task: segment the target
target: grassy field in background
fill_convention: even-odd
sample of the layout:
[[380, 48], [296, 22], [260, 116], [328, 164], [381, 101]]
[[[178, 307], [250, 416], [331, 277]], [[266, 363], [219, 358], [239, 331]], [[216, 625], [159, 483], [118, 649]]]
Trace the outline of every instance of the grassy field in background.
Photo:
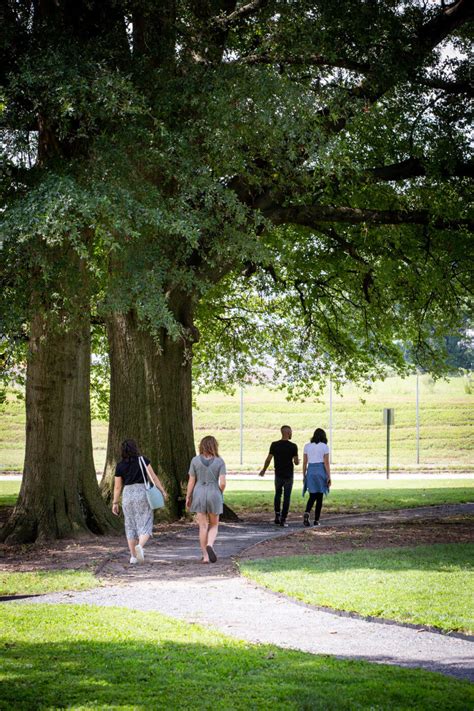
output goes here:
[[474, 587], [474, 544], [458, 544], [419, 546], [408, 548], [373, 550], [360, 550], [329, 555], [277, 557], [258, 560], [242, 561], [239, 566], [244, 575], [274, 591], [288, 595], [306, 603], [409, 623], [434, 626], [445, 631], [457, 631], [474, 634], [474, 612], [472, 594]]
[[2, 481], [0, 478], [0, 506], [13, 506], [15, 505], [20, 488], [20, 481]]
[[[414, 376], [404, 380], [393, 378], [375, 384], [369, 394], [350, 385], [344, 388], [341, 396], [333, 394], [333, 433], [332, 452], [333, 466], [358, 470], [381, 469], [385, 466], [386, 431], [382, 423], [383, 407], [393, 407], [395, 411], [395, 425], [391, 431], [392, 467], [416, 469], [416, 380]], [[420, 469], [472, 469], [474, 450], [474, 395], [467, 393], [467, 378], [455, 378], [434, 383], [427, 375], [420, 377]], [[256, 470], [262, 466], [270, 442], [279, 437], [279, 427], [283, 424], [292, 425], [294, 433], [293, 439], [301, 449], [317, 426], [329, 429], [329, 396], [327, 391], [322, 402], [307, 401], [287, 402], [284, 392], [275, 392], [259, 387], [249, 387], [244, 392], [244, 442], [243, 469]], [[233, 396], [218, 393], [202, 394], [197, 397], [194, 417], [196, 440], [207, 434], [214, 434], [219, 440], [221, 452], [230, 470], [240, 469], [240, 395], [237, 391]], [[21, 470], [24, 456], [24, 403], [10, 399], [0, 412], [0, 470]], [[104, 462], [107, 437], [107, 423], [97, 420], [92, 424], [96, 469], [101, 470]]]
[[[333, 513], [347, 513], [404, 508], [442, 504], [466, 503], [474, 501], [474, 481], [458, 479], [405, 480], [401, 481], [380, 479], [380, 481], [345, 480], [342, 474], [339, 479], [336, 474], [333, 478], [333, 486], [329, 495], [324, 498], [323, 515]], [[265, 480], [233, 481], [229, 476], [224, 500], [237, 513], [245, 511], [264, 512], [272, 512], [274, 492], [273, 477], [266, 475]], [[302, 497], [302, 480], [296, 480], [292, 492], [290, 512], [302, 512], [309, 496]]]
[[212, 630], [167, 618], [157, 613], [83, 606], [10, 605], [2, 610], [0, 637], [1, 709], [69, 708], [134, 709], [242, 709], [307, 709], [342, 710], [369, 708], [381, 710], [398, 709], [449, 709], [463, 711], [474, 706], [474, 687], [468, 683], [435, 673], [358, 661], [339, 660], [328, 656], [308, 654], [267, 645], [255, 645], [232, 639]]
[[[426, 480], [369, 480], [346, 480], [343, 475], [334, 476], [332, 492], [324, 499], [323, 516], [332, 513], [347, 513], [404, 508], [442, 504], [466, 503], [474, 501], [474, 481], [463, 479], [448, 479], [438, 478]], [[269, 513], [273, 510], [273, 501], [274, 491], [273, 478], [270, 474], [263, 480], [234, 480], [229, 475], [225, 495], [225, 502], [238, 513], [251, 512]], [[20, 486], [20, 481], [4, 481], [0, 480], [0, 506], [14, 505]], [[297, 479], [292, 494], [290, 512], [302, 512], [308, 499], [301, 496], [302, 482]]]

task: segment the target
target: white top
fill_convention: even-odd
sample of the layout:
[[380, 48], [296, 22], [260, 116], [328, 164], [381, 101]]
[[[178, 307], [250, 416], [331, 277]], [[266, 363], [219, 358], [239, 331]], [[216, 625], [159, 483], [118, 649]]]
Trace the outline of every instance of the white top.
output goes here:
[[317, 444], [310, 442], [304, 445], [304, 454], [306, 454], [308, 458], [308, 464], [319, 463], [323, 463], [324, 459], [324, 455], [329, 454], [329, 448], [327, 444], [321, 442]]

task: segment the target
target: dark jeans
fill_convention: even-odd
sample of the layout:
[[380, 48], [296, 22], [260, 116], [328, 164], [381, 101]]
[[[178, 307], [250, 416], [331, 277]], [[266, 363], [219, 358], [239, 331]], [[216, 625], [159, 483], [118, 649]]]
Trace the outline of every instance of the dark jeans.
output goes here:
[[[283, 478], [275, 476], [275, 488], [274, 507], [275, 513], [281, 514], [281, 519], [285, 520], [288, 514], [293, 483], [293, 478]], [[282, 491], [283, 493], [283, 507], [281, 510], [281, 503]]]
[[315, 521], [319, 521], [323, 500], [323, 493], [310, 493], [308, 501], [305, 509], [306, 513], [310, 513], [313, 505], [316, 501], [315, 512]]

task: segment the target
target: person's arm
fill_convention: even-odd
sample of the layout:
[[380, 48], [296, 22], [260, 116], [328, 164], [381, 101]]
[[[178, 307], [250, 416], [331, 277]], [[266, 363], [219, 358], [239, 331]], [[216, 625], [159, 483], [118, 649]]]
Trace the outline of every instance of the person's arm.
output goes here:
[[303, 477], [306, 477], [306, 474], [308, 462], [308, 456], [306, 452], [305, 452], [303, 456]]
[[296, 446], [296, 453], [294, 457], [293, 456], [293, 461], [295, 466], [299, 465], [300, 462], [298, 454], [298, 449]]
[[190, 471], [189, 476], [186, 494], [186, 500], [185, 504], [186, 508], [190, 508], [192, 500], [192, 495], [196, 482], [196, 475]]
[[121, 476], [114, 476], [114, 487], [113, 498], [112, 511], [114, 515], [119, 515], [119, 506], [120, 498], [123, 486], [123, 480]]
[[152, 464], [148, 464], [147, 469], [147, 471], [151, 479], [154, 484], [161, 492], [165, 500], [167, 499], [167, 494], [163, 486], [162, 485], [160, 480], [154, 471], [151, 465]]
[[270, 464], [273, 457], [273, 455], [270, 451], [266, 459], [263, 467], [259, 473], [259, 476], [263, 477], [267, 469]]
[[226, 476], [225, 474], [221, 474], [219, 477], [219, 484], [218, 484], [221, 491], [223, 493], [226, 487]]
[[326, 471], [327, 477], [328, 486], [332, 485], [331, 484], [330, 466], [329, 459], [329, 454], [324, 454], [323, 461], [324, 459], [324, 466]]

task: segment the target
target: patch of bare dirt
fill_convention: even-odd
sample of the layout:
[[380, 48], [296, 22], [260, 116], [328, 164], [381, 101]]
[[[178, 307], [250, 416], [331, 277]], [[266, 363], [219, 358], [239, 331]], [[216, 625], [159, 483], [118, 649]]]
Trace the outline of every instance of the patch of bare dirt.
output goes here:
[[474, 518], [470, 516], [457, 516], [438, 520], [428, 519], [405, 522], [358, 526], [323, 526], [305, 529], [289, 535], [257, 544], [243, 553], [241, 558], [261, 558], [277, 556], [306, 555], [311, 554], [318, 555], [367, 548], [371, 549], [441, 543], [466, 542], [474, 542]]
[[[124, 534], [109, 536], [86, 536], [75, 539], [67, 539], [50, 542], [19, 545], [10, 545], [0, 544], [0, 571], [20, 572], [47, 570], [72, 569], [76, 570], [87, 569], [100, 572], [107, 562], [117, 557], [127, 560], [127, 544]], [[183, 527], [190, 526], [188, 521], [171, 524], [159, 524], [154, 526], [154, 537], [169, 536], [183, 530]]]

